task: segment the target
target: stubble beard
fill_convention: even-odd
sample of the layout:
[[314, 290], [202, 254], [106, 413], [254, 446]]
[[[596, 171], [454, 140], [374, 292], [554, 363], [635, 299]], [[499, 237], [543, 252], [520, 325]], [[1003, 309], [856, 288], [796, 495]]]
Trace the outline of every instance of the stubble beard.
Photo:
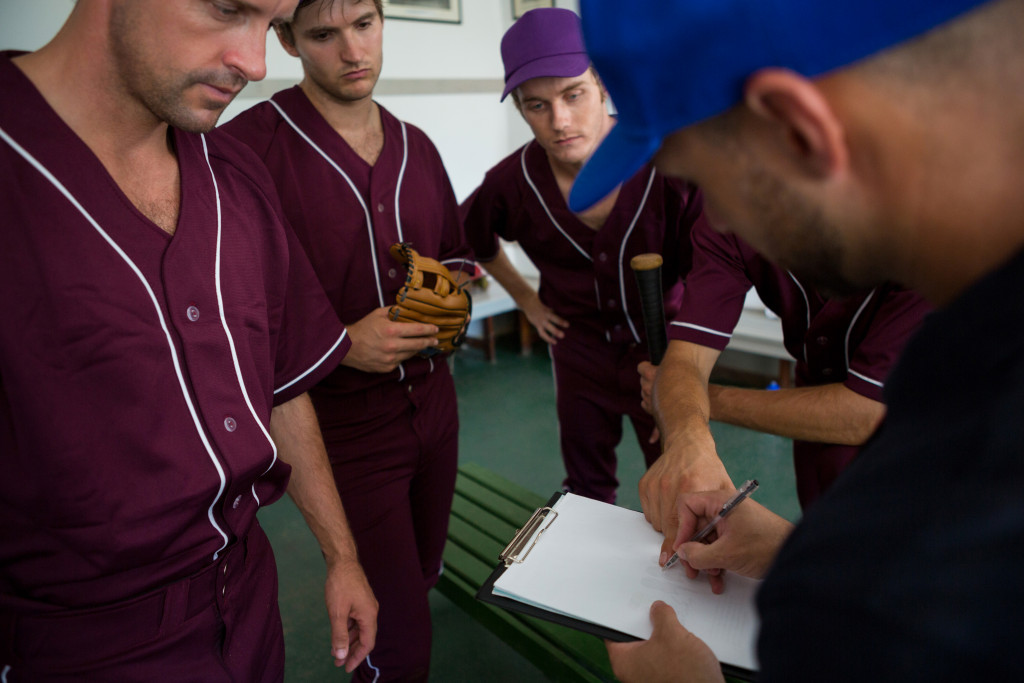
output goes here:
[[844, 271], [846, 253], [841, 240], [841, 230], [824, 215], [820, 207], [814, 205], [762, 168], [750, 168], [743, 185], [743, 194], [755, 208], [763, 229], [758, 232], [764, 236], [766, 256], [827, 296], [843, 297], [861, 292], [877, 283], [860, 283], [852, 281]]
[[[219, 102], [202, 102], [200, 97], [199, 105], [189, 105], [188, 89], [207, 84], [224, 88], [239, 89], [248, 83], [243, 77], [225, 71], [205, 70], [184, 73], [162, 72], [153, 64], [161, 61], [149, 59], [141, 44], [130, 39], [139, 33], [132, 29], [133, 20], [128, 14], [130, 3], [115, 6], [111, 14], [110, 25], [111, 44], [119, 79], [119, 89], [144, 107], [158, 120], [178, 129], [192, 133], [206, 133], [214, 128], [226, 105]], [[212, 117], [202, 115], [201, 111], [213, 112]]]

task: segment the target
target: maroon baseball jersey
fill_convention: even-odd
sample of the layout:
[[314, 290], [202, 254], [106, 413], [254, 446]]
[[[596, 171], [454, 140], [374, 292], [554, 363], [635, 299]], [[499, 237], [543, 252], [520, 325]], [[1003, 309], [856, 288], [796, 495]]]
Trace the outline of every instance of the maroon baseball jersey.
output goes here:
[[[853, 297], [827, 298], [788, 271], [769, 262], [736, 236], [717, 233], [703, 217], [694, 227], [692, 237], [694, 245], [693, 264], [679, 313], [669, 327], [669, 337], [720, 350], [725, 348], [740, 317], [747, 291], [753, 286], [764, 304], [781, 318], [785, 347], [796, 361], [795, 376], [797, 387], [840, 383], [859, 394], [880, 402], [885, 379], [906, 342], [931, 308], [919, 294], [888, 283]], [[794, 443], [797, 460], [797, 482], [802, 502], [808, 505], [857, 452], [855, 447], [799, 442]], [[801, 459], [819, 470], [820, 482], [812, 484], [810, 471], [801, 473]], [[838, 464], [826, 467], [828, 459]]]
[[[421, 254], [439, 260], [454, 273], [460, 270], [474, 271], [469, 251], [462, 237], [454, 194], [437, 149], [420, 129], [401, 121], [380, 107], [385, 143], [373, 167], [366, 163], [324, 119], [297, 85], [252, 108], [225, 124], [222, 129], [249, 145], [266, 163], [277, 183], [284, 210], [304, 246], [323, 287], [343, 323], [355, 323], [376, 308], [393, 305], [398, 291], [404, 284], [407, 271], [388, 254], [395, 242], [408, 241]], [[339, 367], [317, 390], [321, 392], [349, 392], [430, 372], [435, 362], [417, 357], [404, 362], [398, 370], [387, 374], [366, 373], [346, 367]]]
[[498, 237], [518, 242], [542, 275], [539, 296], [544, 303], [578, 329], [582, 328], [614, 343], [644, 343], [645, 337], [641, 307], [635, 279], [628, 262], [637, 254], [652, 252], [661, 254], [664, 260], [662, 282], [667, 320], [672, 318], [678, 309], [691, 256], [689, 229], [702, 210], [698, 192], [692, 185], [663, 177], [648, 164], [621, 186], [616, 202], [600, 231], [585, 225], [570, 211], [560, 191], [544, 149], [533, 140], [491, 168], [481, 185], [461, 207], [466, 236], [478, 259], [486, 263], [497, 255]]
[[258, 508], [280, 497], [291, 469], [279, 460], [267, 430], [272, 407], [304, 392], [337, 365], [350, 345], [297, 241], [286, 227], [272, 182], [252, 152], [223, 134], [198, 135], [170, 131], [180, 168], [181, 202], [177, 231], [171, 237], [134, 208], [90, 149], [71, 131], [5, 53], [0, 56], [0, 219], [0, 422], [0, 611], [75, 607], [119, 601], [200, 571], [251, 529]]
[[764, 304], [781, 318], [785, 346], [796, 361], [796, 384], [802, 386], [842, 382], [853, 391], [880, 402], [884, 380], [906, 342], [930, 308], [920, 295], [891, 284], [883, 285], [859, 295], [841, 298], [827, 298], [789, 272], [769, 262], [736, 236], [717, 233], [703, 217], [693, 229], [694, 264], [687, 281], [689, 294], [684, 295], [682, 307], [670, 327], [670, 338], [691, 342], [719, 350], [724, 349], [742, 312], [747, 291], [753, 286]]

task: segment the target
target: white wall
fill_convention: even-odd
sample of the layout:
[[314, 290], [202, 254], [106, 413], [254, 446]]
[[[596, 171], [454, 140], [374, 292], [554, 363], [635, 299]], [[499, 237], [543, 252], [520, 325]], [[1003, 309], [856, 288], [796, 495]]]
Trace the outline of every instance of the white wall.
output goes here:
[[[499, 48], [501, 36], [512, 23], [512, 0], [462, 0], [462, 20], [459, 25], [388, 18], [384, 30], [384, 67], [375, 98], [397, 116], [423, 129], [437, 145], [460, 201], [474, 189], [488, 168], [530, 138], [530, 132], [509, 100], [498, 103], [504, 77]], [[33, 50], [43, 45], [56, 33], [73, 6], [72, 0], [0, 0], [0, 49]], [[301, 79], [300, 63], [282, 50], [273, 34], [268, 34], [268, 74], [265, 82], [250, 84], [224, 114], [223, 121]], [[556, 5], [578, 11], [578, 0], [556, 0]]]

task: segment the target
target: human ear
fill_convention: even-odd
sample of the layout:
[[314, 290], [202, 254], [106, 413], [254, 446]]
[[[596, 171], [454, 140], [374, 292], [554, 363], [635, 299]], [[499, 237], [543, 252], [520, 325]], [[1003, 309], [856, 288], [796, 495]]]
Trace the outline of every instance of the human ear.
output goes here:
[[275, 25], [274, 28], [280, 43], [285, 51], [290, 55], [294, 57], [300, 57], [299, 53], [290, 39], [286, 34], [285, 29], [279, 25]]
[[810, 80], [794, 72], [779, 68], [767, 68], [755, 72], [744, 85], [744, 103], [754, 115], [770, 123], [785, 136], [784, 144], [801, 167], [814, 176], [823, 177], [833, 174], [846, 166], [849, 158], [842, 124], [822, 91]]

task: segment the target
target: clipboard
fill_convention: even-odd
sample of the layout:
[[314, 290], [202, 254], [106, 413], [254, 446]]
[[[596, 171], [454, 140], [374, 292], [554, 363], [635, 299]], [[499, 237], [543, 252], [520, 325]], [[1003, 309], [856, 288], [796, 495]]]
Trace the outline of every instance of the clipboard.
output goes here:
[[[562, 497], [563, 492], [555, 492], [543, 507], [537, 509], [525, 525], [517, 531], [513, 538], [499, 556], [498, 564], [476, 594], [477, 599], [510, 611], [521, 613], [565, 626], [606, 639], [618, 642], [628, 642], [640, 640], [634, 636], [587, 621], [571, 617], [526, 603], [499, 595], [494, 594], [494, 583], [512, 564], [525, 561], [530, 551], [542, 538], [544, 529], [558, 517], [552, 506]], [[539, 527], [543, 530], [533, 543], [527, 545], [534, 533]]]
[[[494, 584], [510, 567], [527, 561], [531, 553], [544, 539], [544, 532], [558, 520], [558, 511], [554, 509], [557, 502], [564, 496], [563, 492], [555, 492], [543, 507], [538, 508], [522, 528], [518, 529], [511, 540], [498, 557], [498, 564], [476, 593], [477, 599], [500, 608], [558, 624], [611, 641], [620, 642], [629, 642], [641, 640], [635, 636], [597, 623], [574, 617], [536, 605], [494, 593]], [[721, 661], [722, 671], [726, 676], [743, 681], [755, 681], [756, 671]]]

